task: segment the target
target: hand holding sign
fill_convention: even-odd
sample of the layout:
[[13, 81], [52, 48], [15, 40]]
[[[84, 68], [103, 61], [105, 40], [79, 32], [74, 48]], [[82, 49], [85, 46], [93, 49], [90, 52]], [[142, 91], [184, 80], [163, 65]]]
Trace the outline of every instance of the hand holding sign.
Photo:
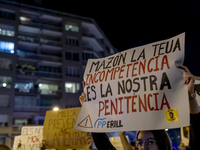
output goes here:
[[194, 87], [195, 79], [194, 75], [191, 74], [191, 73], [187, 67], [182, 65], [177, 65], [177, 68], [179, 68], [183, 70], [184, 70], [183, 76], [184, 82], [186, 85], [187, 83], [188, 91], [190, 94], [194, 93]]

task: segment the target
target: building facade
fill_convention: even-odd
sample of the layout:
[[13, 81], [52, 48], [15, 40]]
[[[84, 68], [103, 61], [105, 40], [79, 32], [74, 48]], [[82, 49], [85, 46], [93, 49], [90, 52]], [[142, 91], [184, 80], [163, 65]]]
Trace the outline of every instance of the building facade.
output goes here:
[[101, 58], [116, 53], [117, 51], [112, 45], [94, 20], [92, 19], [56, 11], [17, 3], [0, 0], [0, 144], [12, 145], [14, 136], [19, 135], [21, 126], [24, 125], [42, 125], [44, 121], [46, 110], [52, 110], [56, 105], [60, 108], [64, 108], [79, 107], [79, 97], [82, 91], [82, 84], [84, 69], [89, 58]]

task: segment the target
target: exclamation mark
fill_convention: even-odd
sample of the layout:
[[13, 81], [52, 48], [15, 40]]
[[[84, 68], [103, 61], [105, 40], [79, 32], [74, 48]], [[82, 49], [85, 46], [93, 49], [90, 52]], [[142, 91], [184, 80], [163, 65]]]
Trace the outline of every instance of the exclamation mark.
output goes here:
[[88, 119], [87, 118], [85, 125], [86, 127], [87, 123]]

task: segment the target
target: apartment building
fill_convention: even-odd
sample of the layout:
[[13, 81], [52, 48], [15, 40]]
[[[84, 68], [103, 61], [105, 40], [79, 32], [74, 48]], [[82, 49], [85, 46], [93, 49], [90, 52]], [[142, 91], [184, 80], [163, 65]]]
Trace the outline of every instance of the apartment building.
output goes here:
[[117, 52], [117, 51], [108, 40], [103, 32], [92, 18], [87, 18], [66, 13], [17, 3], [0, 0], [0, 144], [12, 145], [14, 136], [20, 134], [20, 129], [22, 125], [41, 125], [43, 124], [46, 111], [53, 109], [56, 105], [60, 108], [64, 108], [79, 107], [79, 97], [82, 91], [82, 84], [84, 69], [88, 59], [91, 58], [99, 58], [107, 56]]

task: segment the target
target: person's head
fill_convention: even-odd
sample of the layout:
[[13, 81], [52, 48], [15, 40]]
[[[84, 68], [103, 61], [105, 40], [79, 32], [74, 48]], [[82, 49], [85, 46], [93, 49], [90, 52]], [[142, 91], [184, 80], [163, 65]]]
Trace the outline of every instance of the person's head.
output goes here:
[[169, 115], [172, 120], [174, 115], [172, 112], [171, 113], [170, 111]]
[[0, 145], [0, 150], [11, 150], [8, 146], [4, 145]]
[[137, 139], [136, 146], [138, 149], [139, 150], [172, 150], [171, 139], [170, 141], [168, 134], [164, 131], [166, 130], [151, 130], [149, 131], [139, 131], [137, 135]]

